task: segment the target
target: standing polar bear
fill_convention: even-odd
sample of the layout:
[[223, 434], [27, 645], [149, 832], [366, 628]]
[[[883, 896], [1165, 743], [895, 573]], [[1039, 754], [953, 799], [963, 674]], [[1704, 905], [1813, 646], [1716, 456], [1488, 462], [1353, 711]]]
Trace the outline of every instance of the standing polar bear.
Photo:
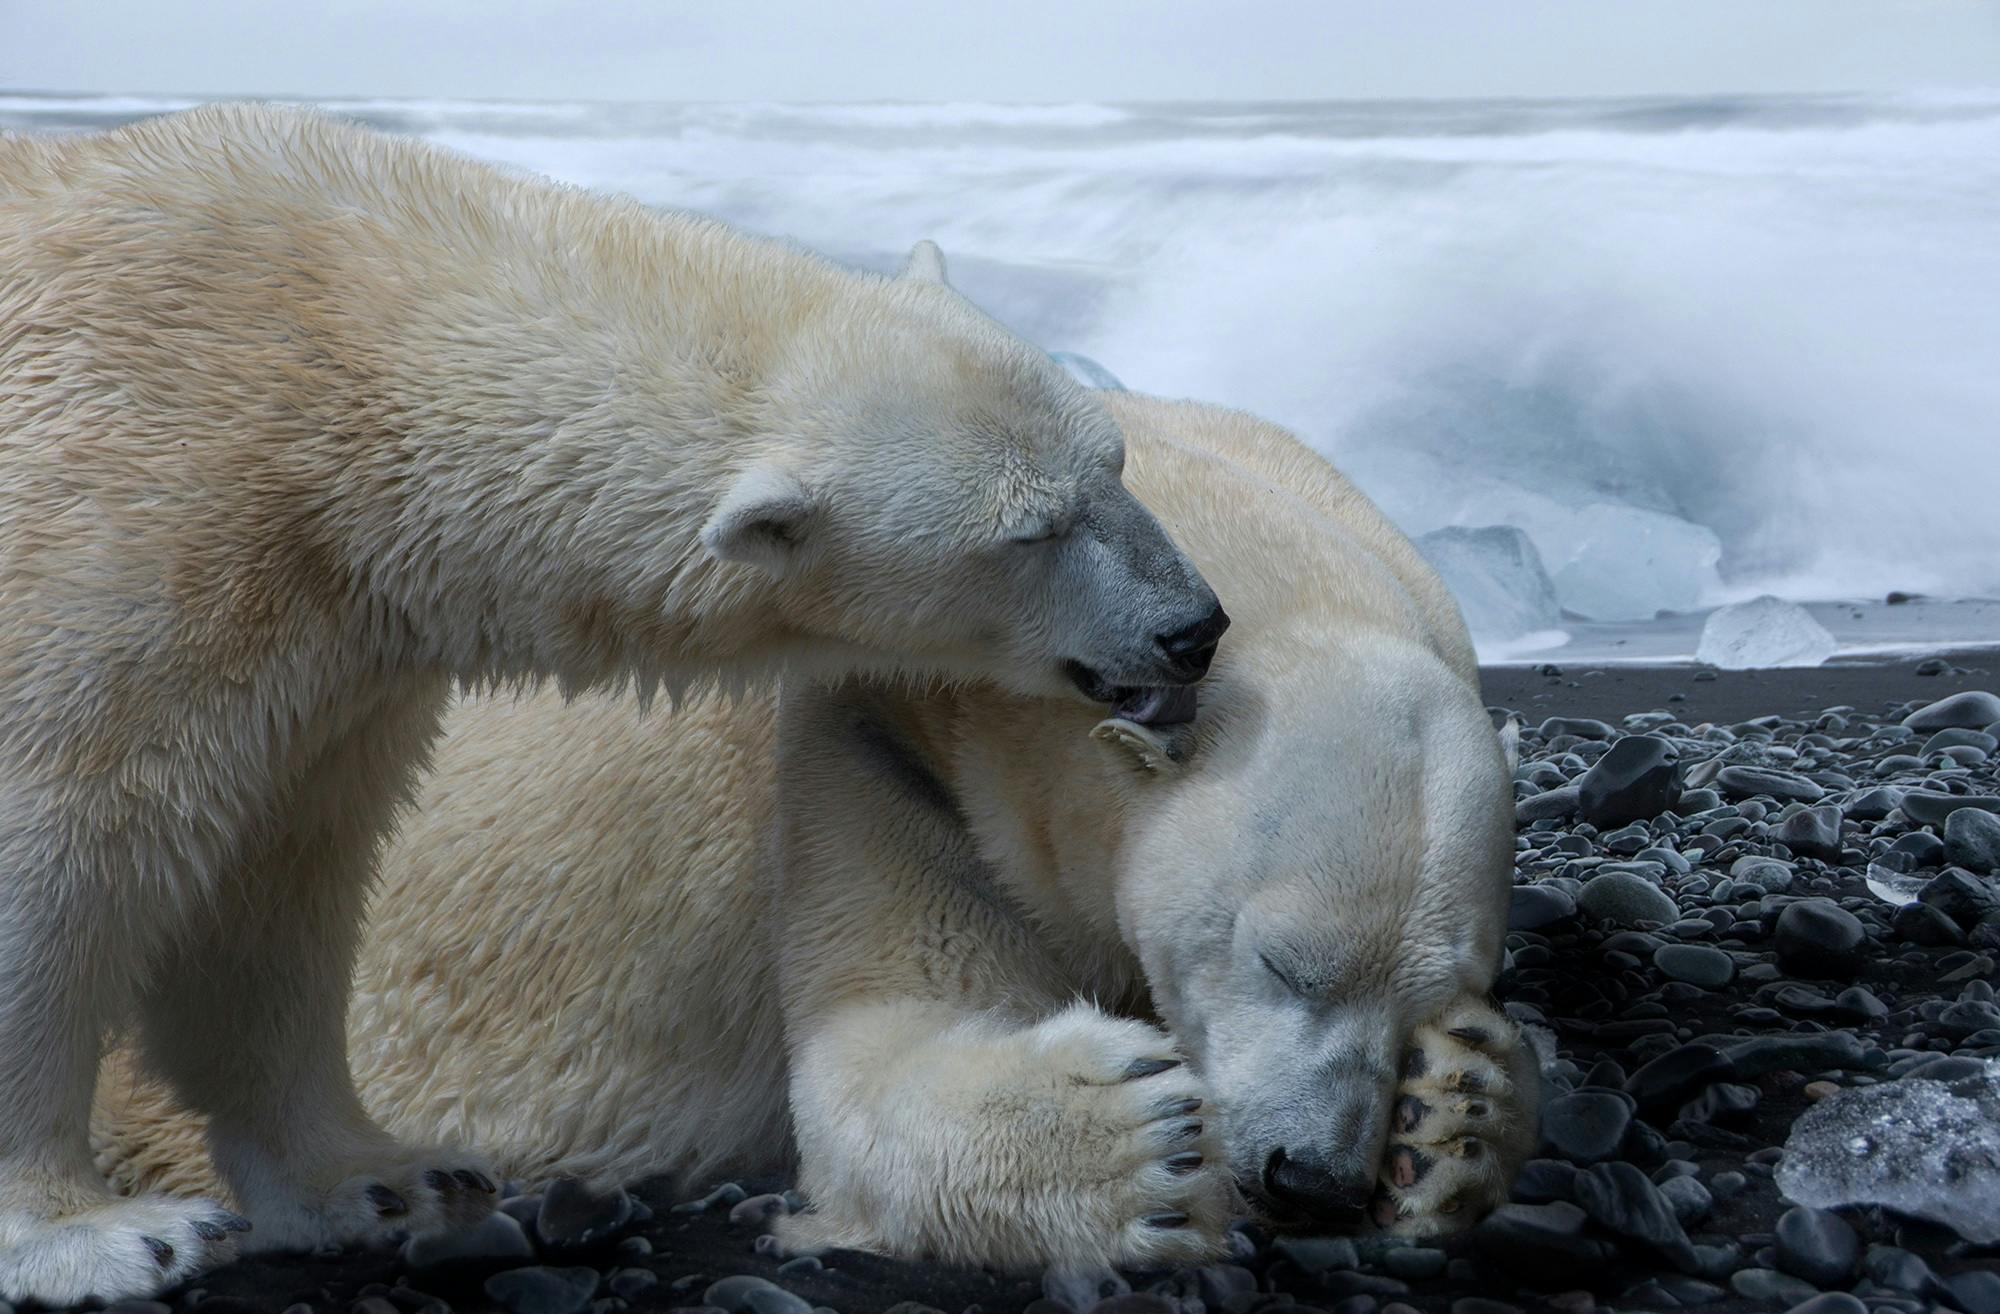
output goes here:
[[[1131, 481], [1226, 595], [1236, 622], [1192, 724], [1161, 716], [1153, 725], [1004, 691], [787, 686], [781, 698], [699, 699], [662, 722], [615, 698], [470, 698], [454, 710], [421, 806], [386, 855], [384, 888], [363, 950], [350, 1036], [363, 1098], [384, 1124], [413, 1139], [464, 1137], [490, 1148], [509, 1175], [624, 1180], [648, 1173], [796, 1167], [814, 1210], [784, 1224], [794, 1247], [839, 1245], [1000, 1265], [1173, 1265], [1217, 1252], [1239, 1186], [1277, 1222], [1431, 1232], [1468, 1224], [1499, 1200], [1533, 1144], [1537, 1073], [1516, 1029], [1484, 1002], [1500, 961], [1514, 829], [1508, 769], [1480, 700], [1466, 632], [1439, 581], [1395, 530], [1325, 463], [1273, 427], [1217, 409], [1110, 394], [1131, 449]], [[199, 1131], [152, 1086], [120, 1083], [101, 1111], [106, 1166], [123, 1185], [202, 1189]]]
[[106, 1030], [133, 1019], [147, 1060], [208, 1116], [215, 1162], [262, 1246], [309, 1246], [454, 1225], [489, 1210], [494, 1186], [478, 1158], [393, 1141], [363, 1110], [342, 1049], [346, 987], [368, 873], [434, 741], [452, 681], [667, 684], [795, 670], [987, 677], [1027, 693], [1183, 684], [1201, 676], [1226, 620], [1200, 577], [1121, 484], [1122, 436], [1096, 399], [943, 286], [928, 247], [901, 281], [856, 274], [713, 223], [543, 184], [293, 110], [208, 108], [83, 139], [0, 138], [0, 994], [0, 1299], [58, 1303], [150, 1293], [227, 1252], [244, 1220], [205, 1200], [113, 1197], [92, 1165], [86, 1116]]

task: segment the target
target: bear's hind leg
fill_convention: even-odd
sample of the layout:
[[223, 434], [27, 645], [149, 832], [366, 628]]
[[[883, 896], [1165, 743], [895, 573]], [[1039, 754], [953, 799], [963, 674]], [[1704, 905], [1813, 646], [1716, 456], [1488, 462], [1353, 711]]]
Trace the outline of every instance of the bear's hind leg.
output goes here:
[[129, 969], [141, 951], [123, 930], [137, 920], [110, 896], [114, 886], [99, 878], [106, 867], [80, 855], [53, 871], [26, 867], [23, 851], [40, 834], [32, 824], [17, 824], [0, 852], [6, 878], [0, 889], [0, 1300], [66, 1306], [94, 1298], [109, 1300], [150, 1296], [227, 1258], [243, 1221], [212, 1200], [153, 1195], [119, 1199], [94, 1167], [87, 1132], [91, 1097], [104, 1033], [129, 995]]
[[474, 1223], [492, 1211], [497, 1189], [482, 1160], [461, 1151], [406, 1147], [373, 1123], [354, 1088], [347, 1059], [344, 1018], [374, 839], [319, 825], [298, 825], [237, 888], [238, 908], [209, 934], [179, 946], [143, 994], [141, 1044], [147, 1066], [168, 1078], [187, 1105], [207, 1115], [209, 1146], [223, 1179], [254, 1226], [245, 1250], [300, 1249], [387, 1241], [404, 1233], [438, 1232]]

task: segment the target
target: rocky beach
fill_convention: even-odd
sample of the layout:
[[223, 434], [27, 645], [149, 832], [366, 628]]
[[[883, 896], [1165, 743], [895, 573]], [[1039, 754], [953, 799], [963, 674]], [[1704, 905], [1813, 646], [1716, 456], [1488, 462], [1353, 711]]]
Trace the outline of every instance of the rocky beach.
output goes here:
[[1177, 1274], [1002, 1274], [896, 1262], [850, 1252], [787, 1260], [767, 1235], [772, 1218], [803, 1203], [782, 1181], [646, 1182], [605, 1195], [566, 1186], [508, 1198], [502, 1215], [472, 1235], [379, 1253], [254, 1258], [122, 1314], [348, 1311], [355, 1314], [444, 1314], [448, 1309], [537, 1314], [683, 1309], [728, 1314], [1208, 1314], [1250, 1314], [1282, 1306], [1351, 1314], [1703, 1310], [2000, 1314], [2000, 816], [2000, 652], [1876, 664], [1733, 673], [1683, 667], [1504, 667], [1484, 673], [1496, 720], [1521, 722], [1515, 886], [1501, 999], [1541, 1050], [1547, 1089], [1541, 1146], [1506, 1206], [1469, 1233], [1430, 1245], [1363, 1237], [1272, 1237], [1244, 1223], [1229, 1261]]

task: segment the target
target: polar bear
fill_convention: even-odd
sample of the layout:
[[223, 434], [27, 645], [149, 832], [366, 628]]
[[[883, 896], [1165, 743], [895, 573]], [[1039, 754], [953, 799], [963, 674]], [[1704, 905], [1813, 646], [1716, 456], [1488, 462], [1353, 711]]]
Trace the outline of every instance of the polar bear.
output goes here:
[[209, 1201], [113, 1198], [91, 1164], [85, 1118], [106, 1028], [133, 1017], [150, 1060], [206, 1113], [220, 1170], [262, 1246], [307, 1246], [452, 1225], [490, 1209], [494, 1187], [480, 1159], [396, 1143], [365, 1115], [344, 1061], [344, 990], [369, 871], [434, 739], [452, 681], [687, 686], [789, 671], [988, 678], [1027, 693], [1101, 697], [1198, 678], [1226, 621], [1213, 593], [1121, 483], [1122, 435], [1097, 400], [942, 284], [929, 247], [902, 280], [858, 274], [711, 222], [543, 184], [296, 110], [207, 108], [89, 138], [0, 138], [0, 964], [0, 1299], [66, 1302], [150, 1293], [229, 1251], [245, 1220]]
[[[1279, 1224], [1437, 1232], [1470, 1222], [1499, 1200], [1533, 1144], [1538, 1074], [1517, 1030], [1485, 1000], [1501, 959], [1513, 834], [1509, 772], [1478, 695], [1473, 655], [1451, 599], [1408, 543], [1328, 465], [1276, 428], [1228, 411], [1116, 393], [1106, 399], [1129, 440], [1132, 483], [1229, 599], [1236, 623], [1189, 723], [1184, 707], [1147, 725], [1062, 702], [976, 688], [928, 694], [852, 681], [832, 689], [787, 682], [780, 698], [700, 699], [664, 723], [615, 698], [475, 697], [455, 707], [421, 806], [385, 858], [385, 887], [363, 952], [350, 1036], [363, 1099], [399, 1135], [481, 1143], [510, 1176], [620, 1181], [655, 1172], [796, 1169], [814, 1208], [784, 1224], [791, 1247], [847, 1246], [1001, 1266], [1170, 1265], [1216, 1254], [1241, 1191]], [[205, 1187], [198, 1127], [128, 1073], [100, 1112], [105, 1166], [127, 1189]]]

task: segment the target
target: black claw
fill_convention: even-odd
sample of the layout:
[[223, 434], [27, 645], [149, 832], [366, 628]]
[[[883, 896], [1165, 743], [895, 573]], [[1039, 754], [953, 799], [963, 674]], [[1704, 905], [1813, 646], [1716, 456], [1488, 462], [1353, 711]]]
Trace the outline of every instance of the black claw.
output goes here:
[[1204, 1159], [1200, 1153], [1190, 1151], [1171, 1156], [1163, 1161], [1167, 1169], [1175, 1175], [1185, 1175], [1193, 1172], [1202, 1166]]
[[218, 1222], [207, 1219], [195, 1219], [190, 1224], [197, 1235], [205, 1241], [212, 1242], [221, 1240], [229, 1234], [227, 1229]]
[[1430, 1106], [1414, 1096], [1404, 1096], [1396, 1104], [1394, 1116], [1396, 1131], [1403, 1133], [1413, 1132], [1430, 1112]]
[[1182, 1227], [1189, 1221], [1189, 1216], [1182, 1212], [1162, 1212], [1145, 1216], [1141, 1221], [1151, 1227], [1166, 1229]]
[[453, 1176], [468, 1189], [490, 1194], [496, 1190], [495, 1184], [484, 1174], [473, 1170], [462, 1169], [454, 1171]]
[[408, 1203], [402, 1196], [386, 1185], [378, 1183], [367, 1188], [364, 1195], [382, 1216], [401, 1216], [408, 1212]]
[[1429, 1069], [1429, 1058], [1421, 1048], [1411, 1049], [1404, 1057], [1401, 1074], [1405, 1079], [1422, 1077]]
[[1177, 1059], [1144, 1058], [1135, 1060], [1127, 1066], [1122, 1075], [1122, 1080], [1127, 1082], [1152, 1076], [1179, 1066], [1181, 1061]]
[[1162, 1134], [1163, 1138], [1170, 1141], [1189, 1140], [1197, 1139], [1201, 1135], [1204, 1125], [1202, 1121], [1197, 1119], [1191, 1119], [1163, 1130]]
[[213, 1216], [213, 1220], [227, 1232], [238, 1233], [252, 1231], [252, 1224], [249, 1219], [233, 1212], [223, 1211]]
[[458, 1180], [452, 1173], [439, 1169], [431, 1169], [424, 1172], [423, 1181], [426, 1186], [435, 1191], [444, 1192], [455, 1190], [459, 1184]]
[[1493, 1037], [1488, 1031], [1477, 1027], [1450, 1028], [1447, 1034], [1470, 1046], [1482, 1048], [1492, 1044]]
[[1183, 1116], [1197, 1112], [1202, 1107], [1203, 1101], [1197, 1097], [1189, 1097], [1180, 1099], [1168, 1100], [1156, 1106], [1153, 1112], [1153, 1120], [1157, 1121], [1172, 1117]]
[[149, 1235], [140, 1237], [151, 1254], [157, 1266], [164, 1269], [172, 1265], [176, 1254], [174, 1247], [163, 1240]]
[[1478, 1118], [1486, 1118], [1490, 1112], [1490, 1107], [1484, 1102], [1476, 1101], [1469, 1104], [1466, 1111], [1469, 1117]]

